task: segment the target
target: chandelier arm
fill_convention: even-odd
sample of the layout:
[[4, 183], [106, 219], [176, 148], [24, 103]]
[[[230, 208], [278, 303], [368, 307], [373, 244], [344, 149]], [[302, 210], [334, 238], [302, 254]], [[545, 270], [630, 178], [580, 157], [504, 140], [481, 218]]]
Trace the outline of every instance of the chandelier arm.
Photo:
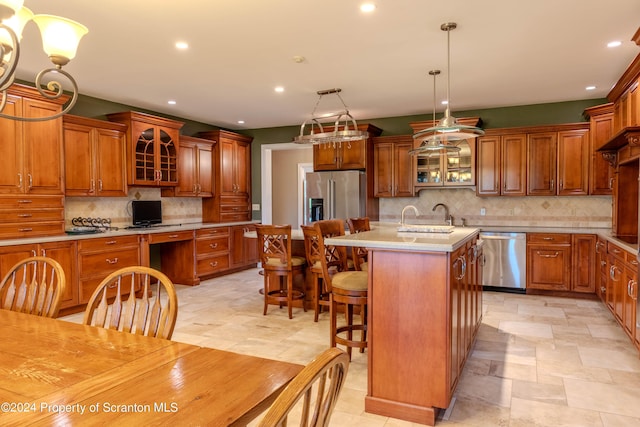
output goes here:
[[[0, 79], [0, 91], [3, 91], [7, 89], [13, 84], [15, 76], [15, 72], [18, 62], [20, 54], [20, 46], [18, 38], [16, 34], [11, 27], [0, 23], [0, 31], [3, 30], [7, 32], [10, 36], [12, 45], [8, 46], [0, 45], [0, 61], [2, 72]], [[5, 63], [5, 55], [10, 54], [10, 58]]]
[[[26, 122], [36, 122], [50, 120], [58, 118], [66, 114], [72, 109], [76, 102], [78, 97], [78, 87], [74, 78], [67, 72], [59, 68], [49, 68], [41, 71], [38, 74], [35, 81], [35, 86], [40, 94], [44, 97], [51, 100], [55, 100], [61, 97], [64, 93], [62, 86], [59, 81], [50, 81], [47, 85], [46, 91], [42, 86], [41, 79], [49, 73], [56, 73], [65, 76], [69, 81], [73, 88], [71, 99], [67, 102], [63, 110], [56, 114], [48, 116], [36, 117], [23, 117], [10, 115], [2, 113], [3, 108], [0, 108], [0, 118], [4, 118]], [[5, 93], [3, 93], [3, 98], [7, 97]], [[4, 98], [3, 102], [7, 101]]]

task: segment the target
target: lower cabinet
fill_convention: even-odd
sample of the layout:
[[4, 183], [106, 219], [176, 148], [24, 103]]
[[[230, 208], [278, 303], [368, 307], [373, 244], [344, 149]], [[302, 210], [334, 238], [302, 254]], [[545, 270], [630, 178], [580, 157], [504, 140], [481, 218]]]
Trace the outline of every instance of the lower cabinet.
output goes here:
[[[97, 287], [104, 278], [111, 273], [124, 267], [141, 265], [141, 253], [138, 235], [130, 235], [80, 240], [78, 244], [79, 304], [86, 304]], [[115, 296], [115, 289], [110, 295], [109, 291], [106, 296]], [[127, 294], [128, 292], [123, 290], [122, 293]]]
[[596, 275], [599, 271], [597, 266], [595, 250], [596, 244], [596, 236], [592, 234], [572, 234], [572, 260], [571, 265], [572, 267], [571, 290], [575, 292], [588, 293], [594, 293], [596, 286]]
[[207, 228], [196, 230], [196, 274], [200, 277], [207, 276], [222, 272], [229, 269], [229, 227], [218, 227], [214, 228]]
[[257, 243], [257, 239], [245, 237], [245, 233], [252, 231], [255, 231], [255, 225], [251, 224], [247, 225], [231, 226], [231, 236], [232, 248], [230, 254], [230, 265], [232, 268], [241, 267], [254, 266], [258, 263]]
[[569, 291], [571, 288], [571, 234], [559, 234], [527, 233], [527, 288], [532, 289], [562, 291]]

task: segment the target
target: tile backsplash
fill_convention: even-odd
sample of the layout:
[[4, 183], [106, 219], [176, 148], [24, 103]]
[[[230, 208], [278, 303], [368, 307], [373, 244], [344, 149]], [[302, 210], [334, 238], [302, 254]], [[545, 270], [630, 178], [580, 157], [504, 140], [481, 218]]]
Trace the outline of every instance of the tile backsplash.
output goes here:
[[[440, 207], [435, 213], [431, 210], [436, 203], [446, 204], [457, 225], [462, 225], [461, 218], [465, 218], [467, 225], [522, 226], [567, 227], [610, 228], [612, 216], [611, 196], [566, 196], [544, 197], [539, 196], [517, 197], [477, 197], [474, 189], [432, 189], [422, 190], [416, 198], [380, 198], [380, 221], [399, 221], [402, 209], [407, 205], [415, 205], [420, 213], [416, 222], [433, 223], [443, 223], [444, 211]], [[408, 212], [405, 219], [409, 222], [415, 221], [414, 212]], [[481, 209], [485, 209], [485, 215], [481, 215]]]
[[109, 197], [66, 197], [65, 202], [65, 221], [66, 227], [71, 227], [71, 220], [76, 217], [109, 218], [112, 222], [112, 226], [123, 227], [132, 224], [131, 211], [131, 200], [162, 200], [163, 223], [169, 224], [192, 223], [202, 222], [202, 205], [201, 198], [179, 197], [161, 197], [159, 188], [130, 188], [128, 197], [117, 198]]

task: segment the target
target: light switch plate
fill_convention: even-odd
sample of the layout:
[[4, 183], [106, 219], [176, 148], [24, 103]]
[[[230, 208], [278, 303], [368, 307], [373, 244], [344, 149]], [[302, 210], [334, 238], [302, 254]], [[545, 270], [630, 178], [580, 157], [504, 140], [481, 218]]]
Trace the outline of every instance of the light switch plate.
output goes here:
[[486, 210], [485, 208], [481, 208], [480, 211], [480, 215], [482, 216], [486, 215]]
[[260, 204], [252, 204], [252, 210], [255, 211], [260, 211]]

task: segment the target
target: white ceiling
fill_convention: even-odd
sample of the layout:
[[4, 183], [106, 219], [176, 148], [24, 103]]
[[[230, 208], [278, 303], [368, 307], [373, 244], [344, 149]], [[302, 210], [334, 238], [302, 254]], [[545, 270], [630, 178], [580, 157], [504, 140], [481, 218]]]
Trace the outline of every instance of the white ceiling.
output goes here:
[[[356, 120], [433, 113], [433, 81], [427, 72], [432, 69], [443, 70], [437, 81], [437, 101], [446, 99], [447, 65], [447, 33], [439, 29], [443, 22], [457, 22], [458, 28], [451, 32], [451, 114], [464, 110], [605, 97], [640, 49], [630, 40], [640, 25], [640, 0], [374, 0], [378, 9], [368, 16], [359, 11], [360, 0], [78, 0], [25, 0], [25, 5], [37, 13], [57, 14], [79, 21], [89, 28], [75, 59], [64, 68], [76, 78], [82, 94], [232, 129], [245, 129], [297, 125], [309, 118], [318, 98], [316, 91], [337, 87]], [[31, 22], [25, 29], [18, 78], [32, 81], [37, 71], [51, 65], [42, 51], [38, 28]], [[341, 106], [336, 96], [325, 96], [317, 112], [337, 111]], [[173, 48], [176, 41], [187, 41], [191, 47], [185, 52]], [[613, 50], [605, 46], [611, 40], [621, 40], [623, 45]], [[306, 59], [299, 64], [292, 59], [298, 54]], [[284, 93], [275, 93], [274, 86], [284, 86]], [[586, 92], [587, 85], [595, 85], [597, 90]], [[170, 98], [178, 102], [173, 106], [166, 104]]]

